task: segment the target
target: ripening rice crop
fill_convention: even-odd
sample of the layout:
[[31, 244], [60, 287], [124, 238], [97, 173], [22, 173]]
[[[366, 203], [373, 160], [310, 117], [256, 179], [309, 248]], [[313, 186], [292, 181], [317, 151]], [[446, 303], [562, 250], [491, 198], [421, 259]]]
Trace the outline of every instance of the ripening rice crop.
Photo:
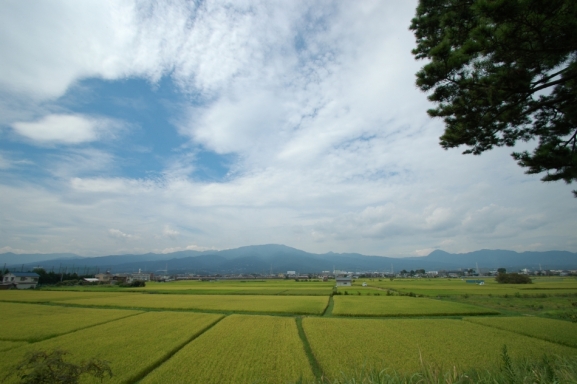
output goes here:
[[303, 319], [303, 326], [312, 350], [325, 374], [330, 378], [340, 377], [341, 372], [350, 374], [364, 367], [377, 369], [390, 368], [403, 373], [417, 372], [420, 367], [420, 356], [428, 363], [437, 364], [446, 369], [461, 368], [498, 366], [503, 345], [506, 344], [511, 358], [528, 357], [540, 358], [544, 353], [565, 356], [576, 356], [577, 351], [572, 348], [497, 329], [482, 326], [465, 321], [448, 319], [354, 319], [314, 318]]
[[[56, 349], [62, 349], [70, 352], [69, 360], [76, 363], [93, 358], [103, 359], [109, 362], [113, 372], [113, 377], [105, 383], [117, 383], [134, 382], [165, 360], [173, 353], [220, 319], [222, 315], [210, 314], [198, 314], [178, 312], [149, 312], [122, 319], [39, 342], [12, 349], [0, 359], [0, 372], [9, 372], [23, 357], [27, 352], [40, 350], [49, 351]], [[85, 382], [100, 383], [98, 380], [88, 378]], [[12, 383], [16, 381], [14, 376], [11, 376]]]
[[294, 382], [300, 378], [308, 381], [314, 378], [297, 330], [295, 319], [286, 317], [231, 315], [190, 343], [157, 369], [143, 379], [142, 383], [190, 382], [207, 383], [276, 383]]
[[474, 323], [505, 330], [536, 338], [553, 342], [577, 348], [577, 324], [565, 321], [535, 317], [501, 317], [499, 318], [466, 318], [465, 320]]
[[76, 308], [52, 306], [48, 305], [28, 304], [0, 302], [0, 313], [4, 314], [0, 318], [0, 339], [7, 340], [18, 340], [35, 341], [48, 338], [73, 331], [140, 313], [137, 311], [114, 309], [115, 310], [103, 309]]
[[280, 313], [321, 314], [328, 304], [328, 297], [312, 296], [274, 296], [252, 295], [198, 295], [156, 294], [131, 294], [115, 297], [104, 297], [89, 299], [67, 300], [66, 303], [88, 306], [100, 306], [130, 308], [182, 309], [189, 310], [222, 311], [249, 312]]
[[293, 280], [270, 280], [240, 281], [234, 280], [232, 281], [180, 281], [165, 283], [157, 283], [151, 282], [147, 283], [146, 287], [134, 289], [140, 291], [153, 291], [166, 293], [207, 294], [236, 295], [295, 295], [314, 296], [319, 295], [330, 296], [334, 284], [325, 282], [296, 282]]
[[333, 315], [348, 316], [418, 316], [425, 315], [429, 316], [438, 315], [466, 315], [489, 314], [499, 313], [492, 310], [471, 305], [457, 303], [424, 298], [417, 298], [405, 296], [359, 296], [351, 295], [349, 296], [334, 296], [334, 304]]
[[19, 290], [0, 290], [0, 301], [37, 303], [57, 301], [72, 299], [83, 298], [106, 297], [114, 297], [120, 295], [125, 295], [126, 293], [91, 292], [58, 291]]
[[27, 344], [26, 342], [20, 341], [10, 341], [0, 340], [0, 352], [3, 351], [4, 351], [20, 346]]

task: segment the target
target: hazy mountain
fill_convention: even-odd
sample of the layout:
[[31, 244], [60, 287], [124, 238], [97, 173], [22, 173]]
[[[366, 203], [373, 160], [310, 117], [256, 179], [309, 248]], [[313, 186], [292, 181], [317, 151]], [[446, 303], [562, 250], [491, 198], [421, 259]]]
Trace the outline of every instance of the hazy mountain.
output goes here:
[[61, 259], [65, 260], [76, 259], [82, 259], [82, 257], [71, 253], [61, 253], [39, 254], [17, 254], [10, 252], [0, 254], [0, 265], [5, 263], [10, 265], [17, 264], [22, 264], [35, 263], [40, 262], [46, 260], [52, 260]]
[[[9, 267], [22, 268], [23, 263], [27, 269], [39, 265], [46, 269], [74, 268], [93, 271], [131, 272], [140, 269], [152, 272], [162, 273], [165, 269], [172, 273], [183, 272], [202, 274], [215, 273], [228, 274], [282, 272], [292, 270], [302, 273], [338, 270], [357, 272], [364, 271], [393, 271], [422, 269], [431, 270], [444, 270], [465, 269], [477, 267], [494, 269], [501, 267], [512, 269], [528, 268], [533, 269], [577, 269], [577, 254], [565, 251], [527, 252], [520, 253], [506, 250], [482, 250], [461, 254], [453, 254], [438, 250], [424, 257], [395, 258], [391, 257], [369, 256], [353, 253], [335, 253], [315, 254], [282, 245], [266, 244], [219, 251], [183, 251], [166, 254], [118, 255], [84, 258], [71, 254], [26, 255], [1, 254], [2, 259]], [[26, 263], [26, 257], [35, 256]]]
[[540, 266], [544, 269], [563, 268], [577, 268], [577, 254], [565, 251], [527, 252], [518, 253], [514, 251], [504, 250], [487, 250], [485, 249], [462, 254], [452, 254], [439, 250], [434, 251], [427, 256], [427, 260], [445, 263], [463, 268], [477, 264], [481, 267], [487, 268], [512, 267], [520, 267], [534, 269]]

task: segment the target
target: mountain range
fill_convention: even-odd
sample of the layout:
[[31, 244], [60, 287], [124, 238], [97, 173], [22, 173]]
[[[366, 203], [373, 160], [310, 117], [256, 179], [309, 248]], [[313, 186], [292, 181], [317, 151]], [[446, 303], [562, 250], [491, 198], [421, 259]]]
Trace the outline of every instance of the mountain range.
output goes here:
[[13, 270], [28, 270], [38, 266], [48, 271], [64, 268], [92, 273], [96, 270], [118, 272], [133, 272], [139, 269], [156, 273], [181, 273], [214, 274], [281, 273], [292, 271], [300, 273], [312, 273], [324, 271], [342, 270], [355, 272], [370, 271], [382, 272], [423, 269], [430, 270], [450, 270], [476, 268], [487, 269], [506, 268], [510, 271], [523, 268], [534, 269], [577, 269], [577, 253], [564, 251], [528, 252], [519, 253], [507, 250], [480, 250], [467, 253], [453, 254], [438, 249], [423, 257], [408, 257], [400, 258], [377, 256], [370, 256], [354, 253], [334, 253], [314, 254], [283, 245], [269, 244], [248, 246], [220, 251], [215, 250], [201, 251], [188, 250], [165, 254], [156, 253], [115, 255], [95, 257], [83, 257], [69, 253], [37, 254], [20, 254], [8, 253], [0, 254], [0, 263]]

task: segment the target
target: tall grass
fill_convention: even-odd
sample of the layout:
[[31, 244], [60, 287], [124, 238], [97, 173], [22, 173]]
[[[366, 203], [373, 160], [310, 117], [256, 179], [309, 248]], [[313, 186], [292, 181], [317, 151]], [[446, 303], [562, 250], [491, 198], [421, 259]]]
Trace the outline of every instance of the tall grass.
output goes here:
[[391, 369], [376, 369], [372, 367], [362, 367], [351, 375], [344, 375], [331, 379], [323, 378], [312, 383], [317, 384], [434, 384], [458, 384], [471, 383], [490, 384], [561, 383], [577, 383], [577, 356], [568, 357], [564, 356], [550, 356], [544, 355], [541, 359], [532, 360], [528, 359], [512, 360], [507, 351], [507, 347], [503, 346], [501, 354], [501, 365], [492, 369], [472, 369], [462, 370], [455, 366], [451, 368], [444, 368], [433, 364], [429, 364], [421, 359], [421, 366], [419, 371], [411, 374], [403, 374]]

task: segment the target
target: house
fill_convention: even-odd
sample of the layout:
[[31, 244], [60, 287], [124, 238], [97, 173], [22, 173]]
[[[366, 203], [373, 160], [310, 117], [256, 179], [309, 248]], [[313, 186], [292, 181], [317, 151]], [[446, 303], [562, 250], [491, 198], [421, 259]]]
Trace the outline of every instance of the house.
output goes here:
[[13, 272], [11, 273], [7, 273], [3, 278], [2, 285], [15, 285], [16, 289], [21, 289], [36, 288], [39, 278], [39, 274], [32, 272]]
[[115, 284], [120, 283], [118, 284], [130, 283], [131, 277], [124, 274], [115, 274], [110, 282], [111, 284]]
[[113, 277], [111, 273], [107, 271], [106, 273], [100, 273], [95, 275], [95, 279], [96, 278], [101, 282], [109, 283]]
[[352, 286], [352, 277], [348, 276], [338, 276], [340, 277], [336, 277], [336, 286]]

